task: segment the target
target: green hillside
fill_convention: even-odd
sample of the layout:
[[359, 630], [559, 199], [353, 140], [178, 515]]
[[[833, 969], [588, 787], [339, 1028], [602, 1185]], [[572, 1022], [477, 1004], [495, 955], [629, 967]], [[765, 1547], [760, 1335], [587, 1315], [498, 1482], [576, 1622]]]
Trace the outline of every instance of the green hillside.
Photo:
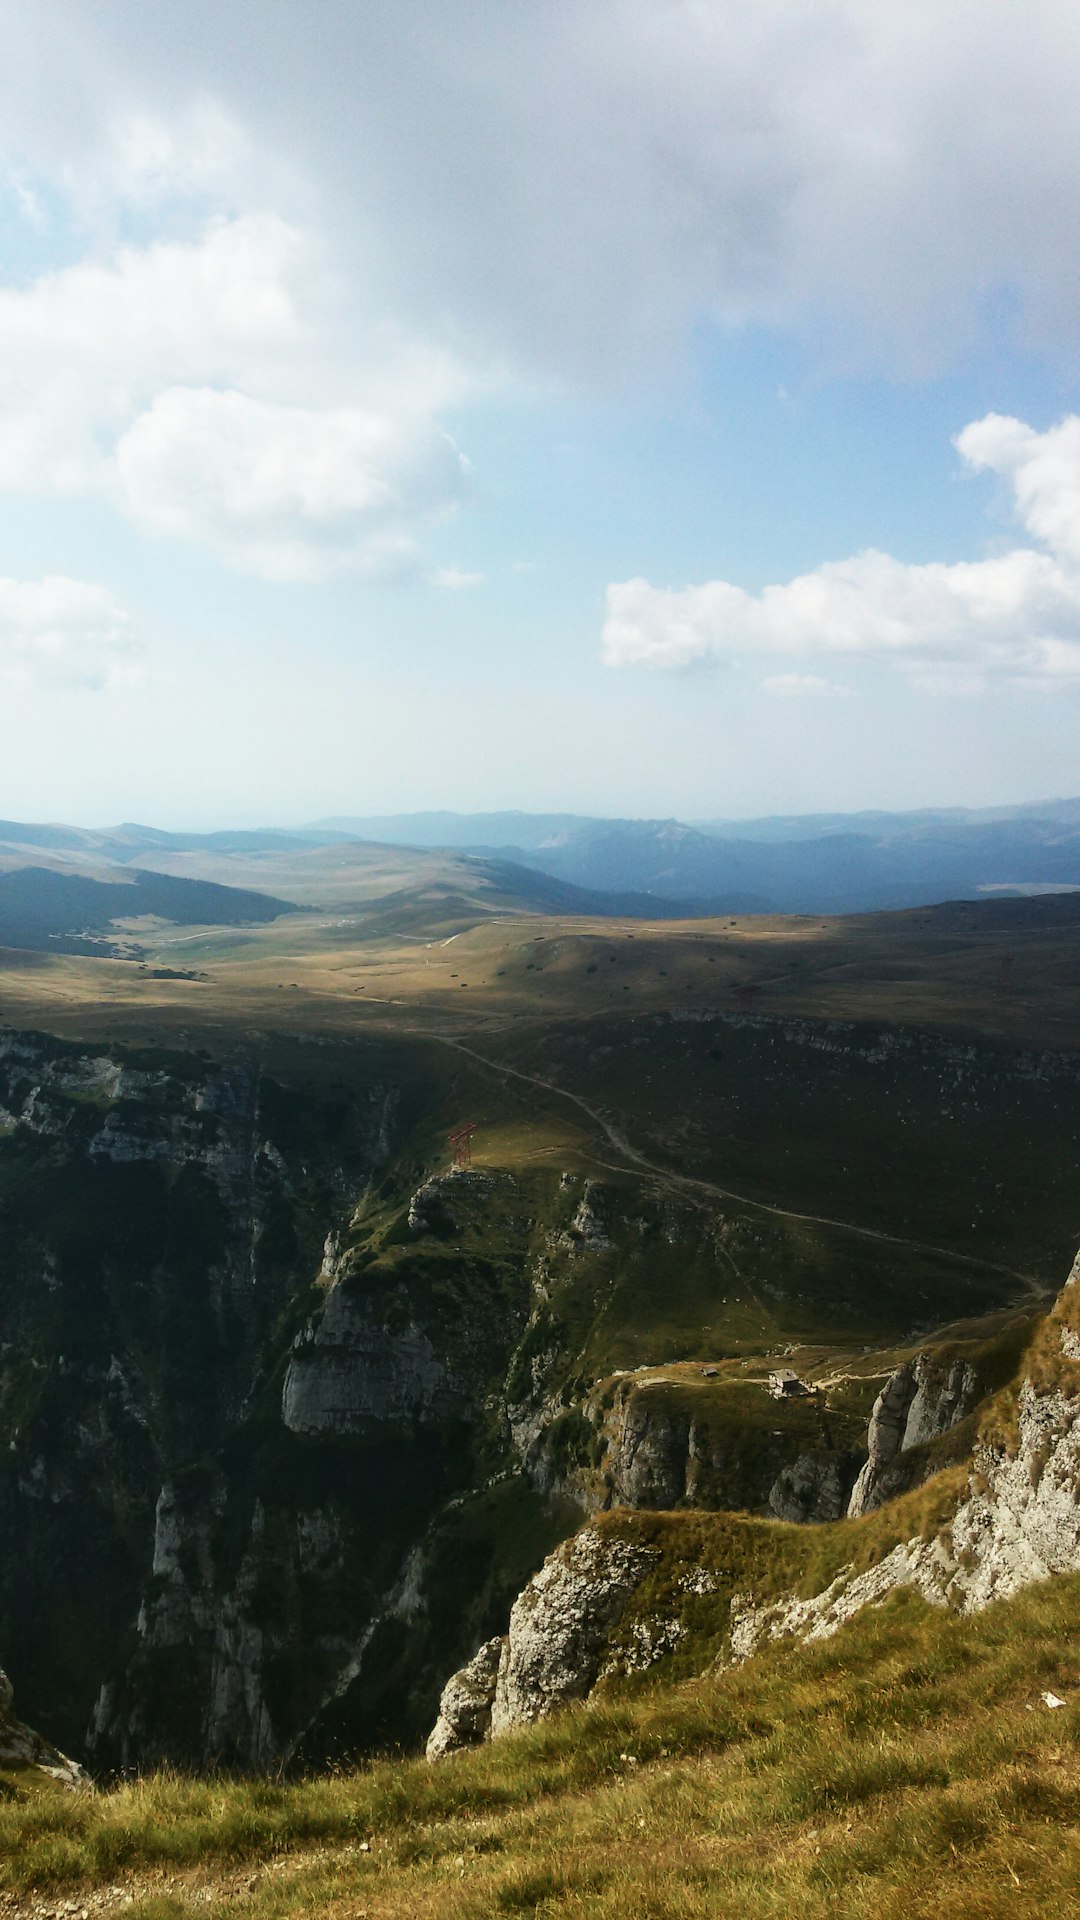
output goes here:
[[167, 1775], [87, 1797], [7, 1785], [20, 1798], [0, 1812], [0, 1879], [9, 1913], [109, 1910], [121, 1899], [133, 1920], [244, 1913], [263, 1920], [315, 1911], [348, 1920], [366, 1914], [384, 1920], [486, 1920], [486, 1916], [528, 1914], [563, 1919], [774, 1920], [793, 1913], [850, 1920], [1019, 1920], [1074, 1911], [1080, 1896], [1080, 1658], [1080, 1576], [1035, 1589], [972, 1620], [952, 1620], [903, 1595], [855, 1621], [824, 1646], [772, 1651], [731, 1672], [581, 1709], [436, 1768], [397, 1759], [296, 1784], [185, 1781]]

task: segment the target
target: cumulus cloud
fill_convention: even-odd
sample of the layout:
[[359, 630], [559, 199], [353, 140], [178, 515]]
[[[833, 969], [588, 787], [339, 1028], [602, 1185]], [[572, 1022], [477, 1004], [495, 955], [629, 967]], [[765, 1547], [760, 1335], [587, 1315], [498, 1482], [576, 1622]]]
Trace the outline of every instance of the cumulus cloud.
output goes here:
[[446, 508], [463, 490], [466, 466], [452, 443], [427, 420], [354, 408], [315, 409], [266, 403], [239, 392], [179, 387], [166, 390], [138, 417], [116, 447], [116, 465], [124, 497], [132, 514], [163, 532], [200, 537], [252, 572], [283, 580], [316, 579], [342, 565], [357, 564], [372, 572], [397, 567], [415, 551], [413, 528], [422, 514]]
[[86, 262], [41, 277], [25, 288], [0, 290], [0, 488], [101, 494], [161, 532], [204, 540], [243, 569], [282, 579], [314, 579], [348, 564], [371, 570], [398, 565], [413, 552], [425, 520], [452, 507], [462, 494], [466, 464], [434, 417], [437, 406], [455, 391], [456, 371], [447, 357], [401, 348], [353, 364], [328, 341], [325, 317], [306, 294], [319, 277], [317, 251], [293, 225], [271, 214], [212, 220], [196, 239], [123, 247], [105, 262]]
[[88, 262], [44, 275], [24, 288], [0, 290], [0, 486], [23, 490], [98, 491], [108, 488], [116, 439], [161, 386], [179, 380], [271, 382], [285, 376], [301, 329], [293, 286], [304, 265], [302, 236], [274, 216], [249, 216], [215, 223], [196, 241], [123, 248], [107, 263]]
[[1065, 561], [1080, 566], [1080, 418], [1071, 415], [1044, 433], [1037, 432], [1018, 419], [992, 414], [966, 427], [956, 438], [956, 447], [973, 468], [995, 472], [1010, 482], [1016, 516], [1031, 535]]
[[964, 429], [955, 442], [972, 467], [996, 470], [1011, 481], [1019, 518], [1047, 551], [1026, 547], [972, 562], [909, 564], [872, 549], [753, 594], [723, 579], [680, 590], [657, 588], [641, 577], [609, 586], [602, 648], [607, 665], [682, 668], [708, 661], [735, 663], [750, 658], [875, 658], [889, 662], [928, 686], [961, 687], [999, 679], [1034, 686], [1080, 685], [1080, 419], [1073, 417], [1042, 434], [1017, 421], [990, 415]]
[[129, 618], [103, 586], [52, 575], [34, 582], [0, 577], [0, 673], [17, 682], [96, 690], [132, 681], [139, 676], [139, 648], [132, 635]]

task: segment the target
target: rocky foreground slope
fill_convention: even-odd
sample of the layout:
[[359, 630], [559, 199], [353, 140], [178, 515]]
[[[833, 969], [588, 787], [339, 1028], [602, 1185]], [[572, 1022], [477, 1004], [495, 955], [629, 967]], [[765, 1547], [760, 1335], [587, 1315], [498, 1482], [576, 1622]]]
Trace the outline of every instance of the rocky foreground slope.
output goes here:
[[[967, 1470], [944, 1470], [937, 1503], [924, 1504], [922, 1531], [904, 1536], [912, 1502], [895, 1501], [892, 1542], [881, 1513], [869, 1555], [858, 1527], [832, 1530], [832, 1555], [852, 1554], [817, 1591], [775, 1590], [789, 1544], [778, 1531], [773, 1551], [752, 1522], [711, 1535], [695, 1516], [671, 1517], [666, 1538], [628, 1514], [585, 1527], [554, 1553], [513, 1603], [506, 1635], [488, 1642], [446, 1685], [427, 1751], [431, 1760], [551, 1715], [562, 1707], [650, 1673], [657, 1677], [703, 1662], [739, 1663], [772, 1640], [827, 1638], [862, 1609], [906, 1587], [935, 1607], [971, 1613], [1052, 1575], [1080, 1570], [1080, 1255], [1058, 1300], [1039, 1330], [1017, 1383], [991, 1403]], [[955, 1421], [966, 1392], [963, 1371], [956, 1366], [930, 1392], [931, 1370], [918, 1362], [898, 1368], [879, 1397], [872, 1416], [870, 1456], [851, 1498], [855, 1516], [868, 1513], [876, 1476], [887, 1471], [901, 1484], [903, 1441], [915, 1452]], [[764, 1593], [742, 1584], [757, 1571]]]

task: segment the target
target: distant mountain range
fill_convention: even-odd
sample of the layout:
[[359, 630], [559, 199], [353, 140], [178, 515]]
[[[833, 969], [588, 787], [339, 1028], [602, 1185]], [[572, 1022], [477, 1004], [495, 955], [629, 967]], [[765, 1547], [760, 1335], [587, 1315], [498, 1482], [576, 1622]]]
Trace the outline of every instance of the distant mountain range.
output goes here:
[[780, 816], [745, 822], [607, 819], [565, 814], [445, 812], [334, 818], [299, 829], [230, 830], [191, 835], [130, 823], [101, 830], [0, 821], [0, 945], [50, 945], [145, 913], [187, 924], [254, 922], [303, 906], [381, 911], [399, 920], [408, 892], [437, 884], [484, 910], [663, 917], [762, 912], [836, 914], [936, 904], [948, 900], [1080, 888], [1080, 798], [1000, 809]]
[[308, 831], [350, 834], [388, 844], [451, 848], [499, 857], [593, 891], [631, 892], [682, 903], [687, 912], [752, 911], [838, 913], [898, 908], [979, 896], [988, 890], [1012, 892], [1080, 886], [1080, 798], [998, 809], [780, 816], [750, 821], [689, 824], [673, 820], [613, 820], [570, 815], [428, 813], [325, 820]]

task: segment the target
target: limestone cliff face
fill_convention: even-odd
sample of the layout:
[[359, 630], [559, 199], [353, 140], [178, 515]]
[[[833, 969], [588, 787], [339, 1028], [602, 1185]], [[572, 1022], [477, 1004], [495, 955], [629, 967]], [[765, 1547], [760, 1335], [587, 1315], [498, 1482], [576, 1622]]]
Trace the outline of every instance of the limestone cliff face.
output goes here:
[[466, 1746], [477, 1745], [489, 1738], [504, 1643], [497, 1635], [484, 1644], [467, 1664], [453, 1675], [441, 1692], [438, 1720], [428, 1739], [426, 1749], [428, 1759], [434, 1761]]
[[925, 1353], [895, 1370], [875, 1402], [868, 1431], [868, 1458], [853, 1487], [847, 1510], [850, 1518], [869, 1512], [914, 1483], [911, 1474], [900, 1456], [940, 1436], [964, 1418], [974, 1405], [978, 1394], [978, 1378], [974, 1367], [959, 1359], [946, 1369], [936, 1366]]
[[847, 1569], [819, 1594], [807, 1600], [789, 1599], [758, 1608], [750, 1600], [732, 1607], [732, 1659], [743, 1660], [769, 1640], [792, 1636], [812, 1640], [827, 1638], [861, 1609], [900, 1587], [913, 1587], [928, 1603], [963, 1613], [978, 1610], [1038, 1580], [1080, 1568], [1080, 1439], [1076, 1427], [1078, 1408], [1074, 1394], [1039, 1393], [1029, 1381], [1020, 1390], [1016, 1453], [984, 1450], [967, 1498], [961, 1502], [945, 1534], [929, 1542], [916, 1538], [899, 1544], [876, 1565], [856, 1575]]
[[839, 1519], [845, 1512], [851, 1479], [852, 1465], [851, 1456], [823, 1449], [814, 1452], [801, 1454], [793, 1464], [781, 1470], [769, 1492], [769, 1509], [777, 1519], [794, 1523], [823, 1523]]
[[[1014, 1431], [977, 1446], [967, 1484], [949, 1523], [936, 1537], [903, 1539], [877, 1563], [865, 1569], [844, 1568], [824, 1590], [810, 1598], [789, 1596], [759, 1604], [745, 1592], [729, 1598], [730, 1660], [741, 1661], [770, 1640], [791, 1637], [819, 1640], [898, 1587], [913, 1587], [931, 1604], [969, 1613], [1054, 1574], [1080, 1569], [1080, 1257], [1035, 1342], [1015, 1392]], [[448, 1685], [430, 1751], [436, 1759], [460, 1746], [545, 1717], [567, 1701], [583, 1698], [608, 1672], [647, 1667], [671, 1650], [687, 1632], [672, 1591], [655, 1617], [639, 1612], [638, 1599], [655, 1554], [631, 1532], [587, 1526], [549, 1560], [516, 1601], [497, 1661], [490, 1645], [473, 1679], [483, 1698], [466, 1723], [455, 1707], [457, 1678]], [[893, 1375], [875, 1407], [871, 1462], [880, 1470], [898, 1455], [909, 1431], [917, 1447], [948, 1429], [974, 1387], [956, 1367], [940, 1369], [914, 1362]], [[731, 1571], [703, 1566], [678, 1583], [682, 1595], [721, 1591]], [[639, 1657], [629, 1659], [618, 1628], [628, 1608]]]
[[322, 1312], [294, 1347], [283, 1386], [282, 1419], [291, 1432], [312, 1436], [360, 1434], [370, 1421], [434, 1421], [451, 1413], [463, 1397], [427, 1331], [407, 1316], [400, 1326], [388, 1329], [376, 1307], [340, 1288], [331, 1295]]
[[569, 1422], [576, 1445], [562, 1445], [564, 1429], [553, 1410], [529, 1456], [530, 1468], [543, 1485], [555, 1487], [590, 1516], [619, 1506], [649, 1511], [675, 1508], [744, 1509], [795, 1521], [826, 1521], [842, 1515], [859, 1466], [861, 1433], [855, 1415], [835, 1416], [811, 1407], [797, 1424], [788, 1409], [763, 1424], [760, 1411], [768, 1404], [762, 1383], [748, 1383], [740, 1390], [755, 1402], [751, 1411], [720, 1381], [713, 1395], [698, 1371], [691, 1387], [663, 1375], [624, 1375], [589, 1392]]
[[[3, 1336], [0, 1352], [0, 1641], [37, 1724], [100, 1767], [164, 1762], [275, 1767], [297, 1749], [316, 1760], [331, 1747], [407, 1735], [410, 1688], [428, 1686], [426, 1571], [417, 1551], [440, 1514], [513, 1460], [495, 1402], [530, 1302], [523, 1254], [513, 1243], [493, 1261], [482, 1250], [488, 1192], [481, 1181], [454, 1186], [436, 1235], [417, 1246], [405, 1220], [374, 1253], [356, 1226], [417, 1103], [410, 1055], [374, 1043], [333, 1051], [278, 1043], [272, 1072], [255, 1058], [84, 1049], [45, 1036], [0, 1034], [0, 1215]], [[412, 1670], [398, 1671], [409, 1627]]]
[[488, 1642], [467, 1666], [451, 1677], [442, 1693], [438, 1720], [427, 1744], [428, 1757], [434, 1761], [460, 1748], [548, 1716], [562, 1707], [587, 1696], [606, 1661], [610, 1633], [654, 1556], [650, 1550], [585, 1527], [547, 1560], [514, 1603], [505, 1639]]

